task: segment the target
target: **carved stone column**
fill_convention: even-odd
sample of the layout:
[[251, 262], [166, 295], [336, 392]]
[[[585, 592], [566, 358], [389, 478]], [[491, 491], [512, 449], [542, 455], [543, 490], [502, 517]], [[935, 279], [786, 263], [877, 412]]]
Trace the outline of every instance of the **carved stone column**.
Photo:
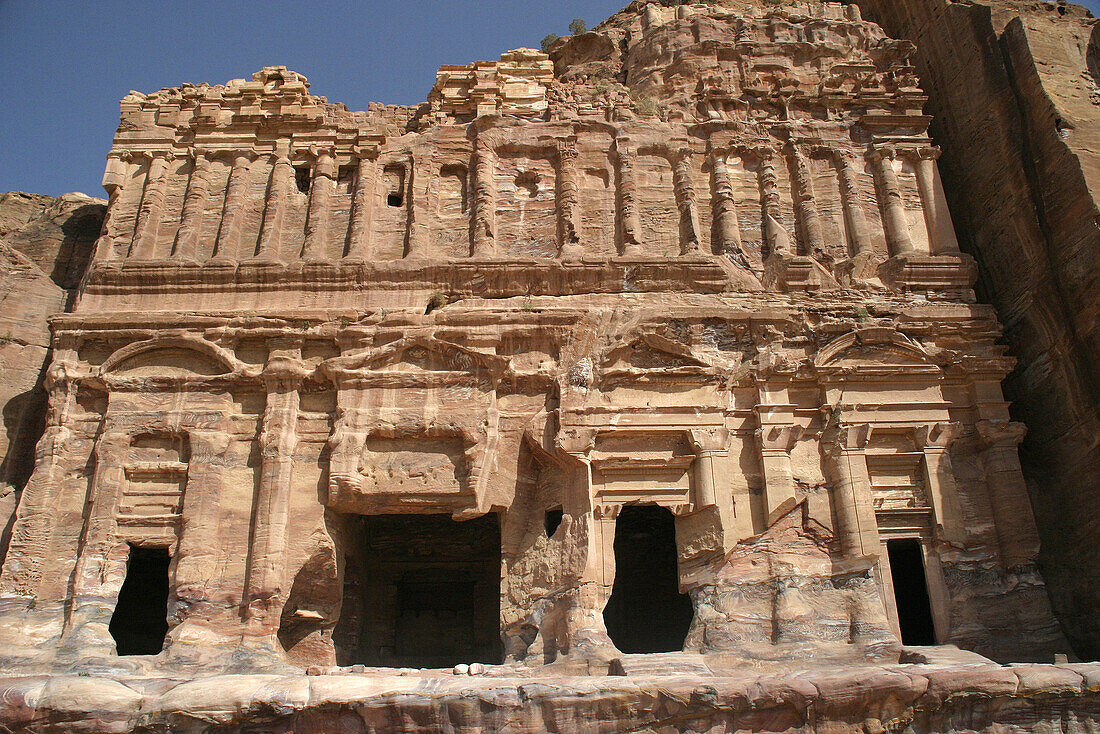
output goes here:
[[977, 424], [980, 441], [980, 456], [984, 471], [1004, 568], [1009, 569], [1035, 562], [1039, 549], [1039, 540], [1018, 454], [1018, 446], [1026, 434], [1026, 427], [1021, 423], [999, 420], [980, 420]]
[[813, 188], [812, 174], [807, 160], [797, 146], [790, 144], [788, 148], [793, 166], [795, 189], [795, 197], [805, 239], [805, 254], [820, 260], [825, 256], [823, 231]]
[[294, 453], [297, 445], [297, 422], [299, 407], [299, 387], [306, 372], [300, 361], [300, 343], [297, 339], [274, 340], [263, 374], [267, 392], [267, 400], [260, 437], [261, 461], [259, 484], [256, 497], [251, 557], [245, 600], [249, 634], [257, 638], [271, 640], [278, 631], [280, 612], [288, 594], [285, 563]]
[[909, 231], [909, 226], [900, 184], [893, 163], [895, 151], [888, 149], [878, 149], [871, 155], [878, 174], [886, 234], [891, 256], [909, 255], [914, 254], [915, 250]]
[[346, 259], [367, 261], [371, 258], [370, 240], [370, 228], [373, 214], [374, 198], [377, 185], [377, 169], [375, 160], [360, 152], [358, 162], [356, 181], [350, 216], [347, 252]]
[[102, 182], [103, 186], [108, 193], [108, 204], [100, 235], [94, 245], [94, 256], [96, 260], [105, 262], [118, 259], [118, 254], [115, 249], [116, 227], [119, 218], [121, 205], [121, 196], [131, 178], [132, 156], [127, 151], [122, 153], [109, 155]]
[[[103, 586], [108, 582], [110, 566], [120, 560], [112, 547], [119, 545], [116, 535], [116, 517], [121, 494], [125, 484], [125, 464], [130, 442], [130, 435], [122, 429], [108, 427], [97, 442], [94, 452], [96, 470], [91, 490], [83, 534], [72, 583], [71, 607], [64, 635], [67, 639], [64, 644], [68, 648], [113, 646], [106, 629], [113, 611], [113, 603]], [[93, 626], [85, 629], [90, 622]]]
[[761, 405], [756, 408], [758, 427], [756, 433], [761, 459], [761, 465], [765, 483], [765, 498], [766, 514], [769, 518], [784, 502], [795, 499], [796, 493], [790, 452], [801, 435], [803, 428], [793, 424], [793, 406], [785, 405]]
[[689, 432], [696, 455], [694, 466], [695, 490], [693, 500], [696, 510], [718, 505], [722, 483], [717, 473], [716, 460], [728, 455], [729, 432], [724, 429], [694, 429]]
[[623, 242], [623, 256], [637, 256], [641, 254], [641, 224], [637, 198], [637, 187], [635, 175], [636, 155], [623, 144], [617, 140], [615, 149], [617, 168], [619, 205]]
[[144, 187], [141, 204], [138, 211], [130, 254], [135, 260], [151, 260], [155, 252], [157, 234], [162, 215], [165, 196], [167, 174], [171, 157], [160, 152], [152, 156]]
[[234, 263], [238, 259], [241, 222], [244, 206], [248, 196], [249, 170], [252, 158], [251, 153], [239, 152], [234, 154], [225, 195], [220, 226], [216, 237], [214, 254], [210, 261], [220, 263]]
[[918, 428], [915, 436], [918, 447], [923, 451], [924, 457], [923, 465], [925, 482], [933, 509], [936, 524], [942, 529], [943, 538], [950, 542], [961, 543], [966, 536], [962, 518], [962, 511], [949, 455], [947, 450], [953, 437], [953, 425], [944, 423], [938, 423]]
[[[207, 429], [194, 429], [187, 431], [190, 450], [176, 553], [173, 594], [177, 621], [182, 623], [191, 615], [205, 621], [233, 616], [237, 625], [240, 619], [234, 610], [228, 610], [214, 598], [217, 592], [209, 580], [217, 577], [220, 563], [220, 505], [226, 454], [230, 446], [229, 417], [223, 417], [217, 424]], [[187, 487], [194, 487], [196, 491], [188, 491]]]
[[761, 148], [756, 151], [759, 158], [758, 174], [763, 214], [763, 234], [769, 250], [768, 255], [792, 256], [790, 237], [779, 222], [780, 213], [780, 200], [775, 160], [775, 151], [770, 148]]
[[58, 350], [45, 376], [44, 384], [48, 397], [45, 431], [35, 447], [35, 468], [22, 494], [5, 562], [0, 575], [0, 592], [32, 598], [44, 602], [62, 602], [62, 598], [43, 598], [40, 593], [43, 560], [40, 555], [44, 546], [54, 535], [57, 516], [56, 511], [67, 471], [66, 461], [72, 446], [73, 432], [69, 425], [70, 417], [76, 406], [76, 386], [72, 373], [76, 358], [75, 350]]
[[913, 152], [913, 159], [916, 171], [916, 177], [929, 238], [931, 253], [936, 254], [959, 254], [959, 248], [950, 213], [947, 206], [946, 197], [940, 181], [936, 161], [940, 154], [940, 148], [928, 147]]
[[831, 435], [823, 436], [822, 446], [825, 451], [825, 469], [833, 485], [833, 504], [838, 525], [836, 529], [844, 554], [850, 557], [879, 554], [881, 549], [865, 452], [871, 433], [871, 426], [864, 424], [841, 426], [830, 430]]
[[282, 262], [281, 251], [283, 224], [287, 204], [286, 200], [290, 195], [290, 189], [294, 184], [294, 169], [285, 150], [280, 154], [272, 154], [273, 163], [260, 233], [257, 259], [271, 263]]
[[559, 141], [558, 147], [557, 210], [558, 215], [561, 246], [560, 254], [564, 258], [572, 259], [579, 258], [582, 252], [578, 222], [579, 216], [579, 187], [577, 167], [578, 152], [574, 141]]
[[172, 256], [174, 260], [182, 262], [196, 262], [203, 215], [208, 196], [210, 159], [204, 153], [196, 151], [182, 210], [180, 225], [176, 235], [175, 249]]
[[473, 257], [491, 257], [496, 250], [495, 231], [496, 190], [495, 181], [496, 155], [490, 140], [478, 137], [475, 148], [475, 167], [472, 224], [473, 230], [472, 253]]
[[317, 261], [325, 259], [329, 230], [331, 198], [335, 189], [336, 165], [331, 151], [322, 151], [317, 156], [310, 191], [303, 255], [305, 260]]
[[712, 157], [712, 172], [714, 189], [713, 212], [716, 233], [718, 240], [716, 250], [721, 253], [730, 253], [735, 261], [747, 265], [739, 226], [733, 189], [729, 179], [725, 152], [713, 152]]
[[852, 256], [867, 255], [873, 252], [863, 208], [863, 203], [860, 198], [860, 189], [858, 173], [852, 160], [844, 150], [834, 150], [833, 155], [837, 167], [840, 191], [845, 222], [851, 245]]
[[680, 217], [680, 238], [681, 254], [689, 254], [698, 252], [700, 248], [699, 239], [700, 226], [698, 208], [691, 172], [691, 158], [692, 152], [688, 150], [681, 150], [674, 153], [673, 164], [673, 174], [674, 186]]

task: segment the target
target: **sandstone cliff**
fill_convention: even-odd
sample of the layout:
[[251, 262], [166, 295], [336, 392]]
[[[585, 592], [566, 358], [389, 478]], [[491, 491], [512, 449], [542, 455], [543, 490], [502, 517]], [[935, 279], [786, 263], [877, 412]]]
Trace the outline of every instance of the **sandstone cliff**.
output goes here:
[[0, 562], [5, 555], [11, 530], [12, 516], [21, 491], [33, 468], [34, 447], [44, 428], [46, 396], [40, 382], [48, 360], [50, 341], [48, 317], [65, 310], [71, 289], [75, 289], [85, 270], [105, 212], [107, 202], [80, 194], [67, 194], [57, 198], [20, 192], [0, 193], [0, 411], [4, 417], [0, 432]]

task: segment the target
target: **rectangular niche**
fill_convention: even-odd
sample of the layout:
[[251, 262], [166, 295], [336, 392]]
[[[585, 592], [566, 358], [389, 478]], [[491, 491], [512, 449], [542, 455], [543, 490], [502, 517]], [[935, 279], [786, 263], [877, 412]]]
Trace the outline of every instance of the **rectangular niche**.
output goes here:
[[407, 240], [409, 203], [408, 198], [409, 184], [407, 166], [402, 163], [384, 164], [379, 183], [379, 195], [375, 202], [370, 235], [372, 246], [381, 260], [394, 260], [403, 258], [406, 252]]
[[349, 517], [342, 554], [344, 559], [343, 592], [340, 619], [333, 633], [338, 663], [401, 667], [450, 667], [459, 663], [500, 663], [500, 593], [501, 559], [499, 523], [496, 514], [460, 522], [447, 515], [378, 515]]
[[439, 225], [433, 233], [439, 254], [448, 258], [459, 258], [468, 257], [470, 253], [469, 220], [469, 178], [467, 166], [457, 163], [451, 163], [440, 166], [436, 187], [436, 212]]
[[464, 442], [458, 437], [380, 437], [368, 438], [360, 465], [362, 489], [366, 494], [429, 495], [458, 495], [464, 490], [469, 471]]
[[559, 250], [556, 202], [556, 173], [554, 161], [549, 157], [532, 156], [522, 153], [503, 151], [498, 154], [498, 164], [495, 172], [497, 244], [502, 252], [515, 257], [554, 257]]
[[646, 255], [674, 257], [680, 255], [680, 215], [676, 197], [672, 166], [668, 159], [660, 155], [638, 155], [634, 173], [639, 214], [641, 221], [641, 235]]

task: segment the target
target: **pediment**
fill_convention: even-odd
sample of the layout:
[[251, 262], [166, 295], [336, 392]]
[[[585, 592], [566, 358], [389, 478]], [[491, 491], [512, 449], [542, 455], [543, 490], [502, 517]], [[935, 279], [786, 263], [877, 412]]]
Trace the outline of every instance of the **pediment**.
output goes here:
[[382, 373], [415, 374], [450, 373], [461, 372], [476, 374], [502, 371], [507, 363], [505, 359], [495, 355], [483, 353], [444, 341], [413, 337], [400, 340], [368, 351], [335, 360], [335, 365], [346, 370], [363, 370]]
[[893, 329], [871, 328], [845, 334], [835, 339], [819, 350], [814, 363], [819, 367], [841, 368], [850, 367], [937, 367], [935, 361], [921, 346]]
[[233, 373], [236, 366], [232, 357], [219, 348], [204, 342], [176, 339], [161, 340], [133, 343], [117, 351], [104, 361], [100, 369], [102, 373], [128, 377], [161, 377], [178, 378], [219, 376]]
[[653, 334], [641, 336], [633, 340], [614, 347], [607, 352], [601, 364], [602, 371], [613, 373], [619, 371], [644, 371], [678, 369], [701, 369], [711, 366], [691, 354], [690, 350], [685, 346]]

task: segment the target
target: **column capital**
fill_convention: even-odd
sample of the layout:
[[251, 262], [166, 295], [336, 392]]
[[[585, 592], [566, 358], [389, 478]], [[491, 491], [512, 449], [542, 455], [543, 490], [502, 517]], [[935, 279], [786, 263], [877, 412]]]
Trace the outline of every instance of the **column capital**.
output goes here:
[[870, 440], [873, 430], [873, 425], [866, 423], [840, 425], [826, 431], [822, 435], [822, 443], [840, 453], [853, 453], [865, 450]]
[[754, 431], [760, 443], [761, 451], [789, 453], [802, 435], [804, 431], [804, 427], [797, 425], [763, 424]]
[[572, 137], [568, 138], [557, 140], [557, 151], [560, 159], [575, 159], [579, 154], [576, 145], [576, 139]]
[[713, 453], [727, 450], [728, 446], [730, 431], [722, 426], [721, 428], [693, 428], [688, 431], [691, 443], [697, 453]]
[[976, 427], [978, 432], [981, 448], [986, 449], [1001, 447], [1008, 448], [1014, 448], [1022, 442], [1028, 430], [1023, 423], [1011, 421], [984, 419], [977, 422]]
[[877, 145], [869, 152], [869, 157], [872, 162], [879, 163], [886, 160], [893, 160], [898, 156], [899, 150], [892, 145]]
[[914, 432], [914, 436], [917, 446], [923, 450], [945, 450], [958, 434], [959, 424], [947, 422], [939, 422], [918, 427]]

